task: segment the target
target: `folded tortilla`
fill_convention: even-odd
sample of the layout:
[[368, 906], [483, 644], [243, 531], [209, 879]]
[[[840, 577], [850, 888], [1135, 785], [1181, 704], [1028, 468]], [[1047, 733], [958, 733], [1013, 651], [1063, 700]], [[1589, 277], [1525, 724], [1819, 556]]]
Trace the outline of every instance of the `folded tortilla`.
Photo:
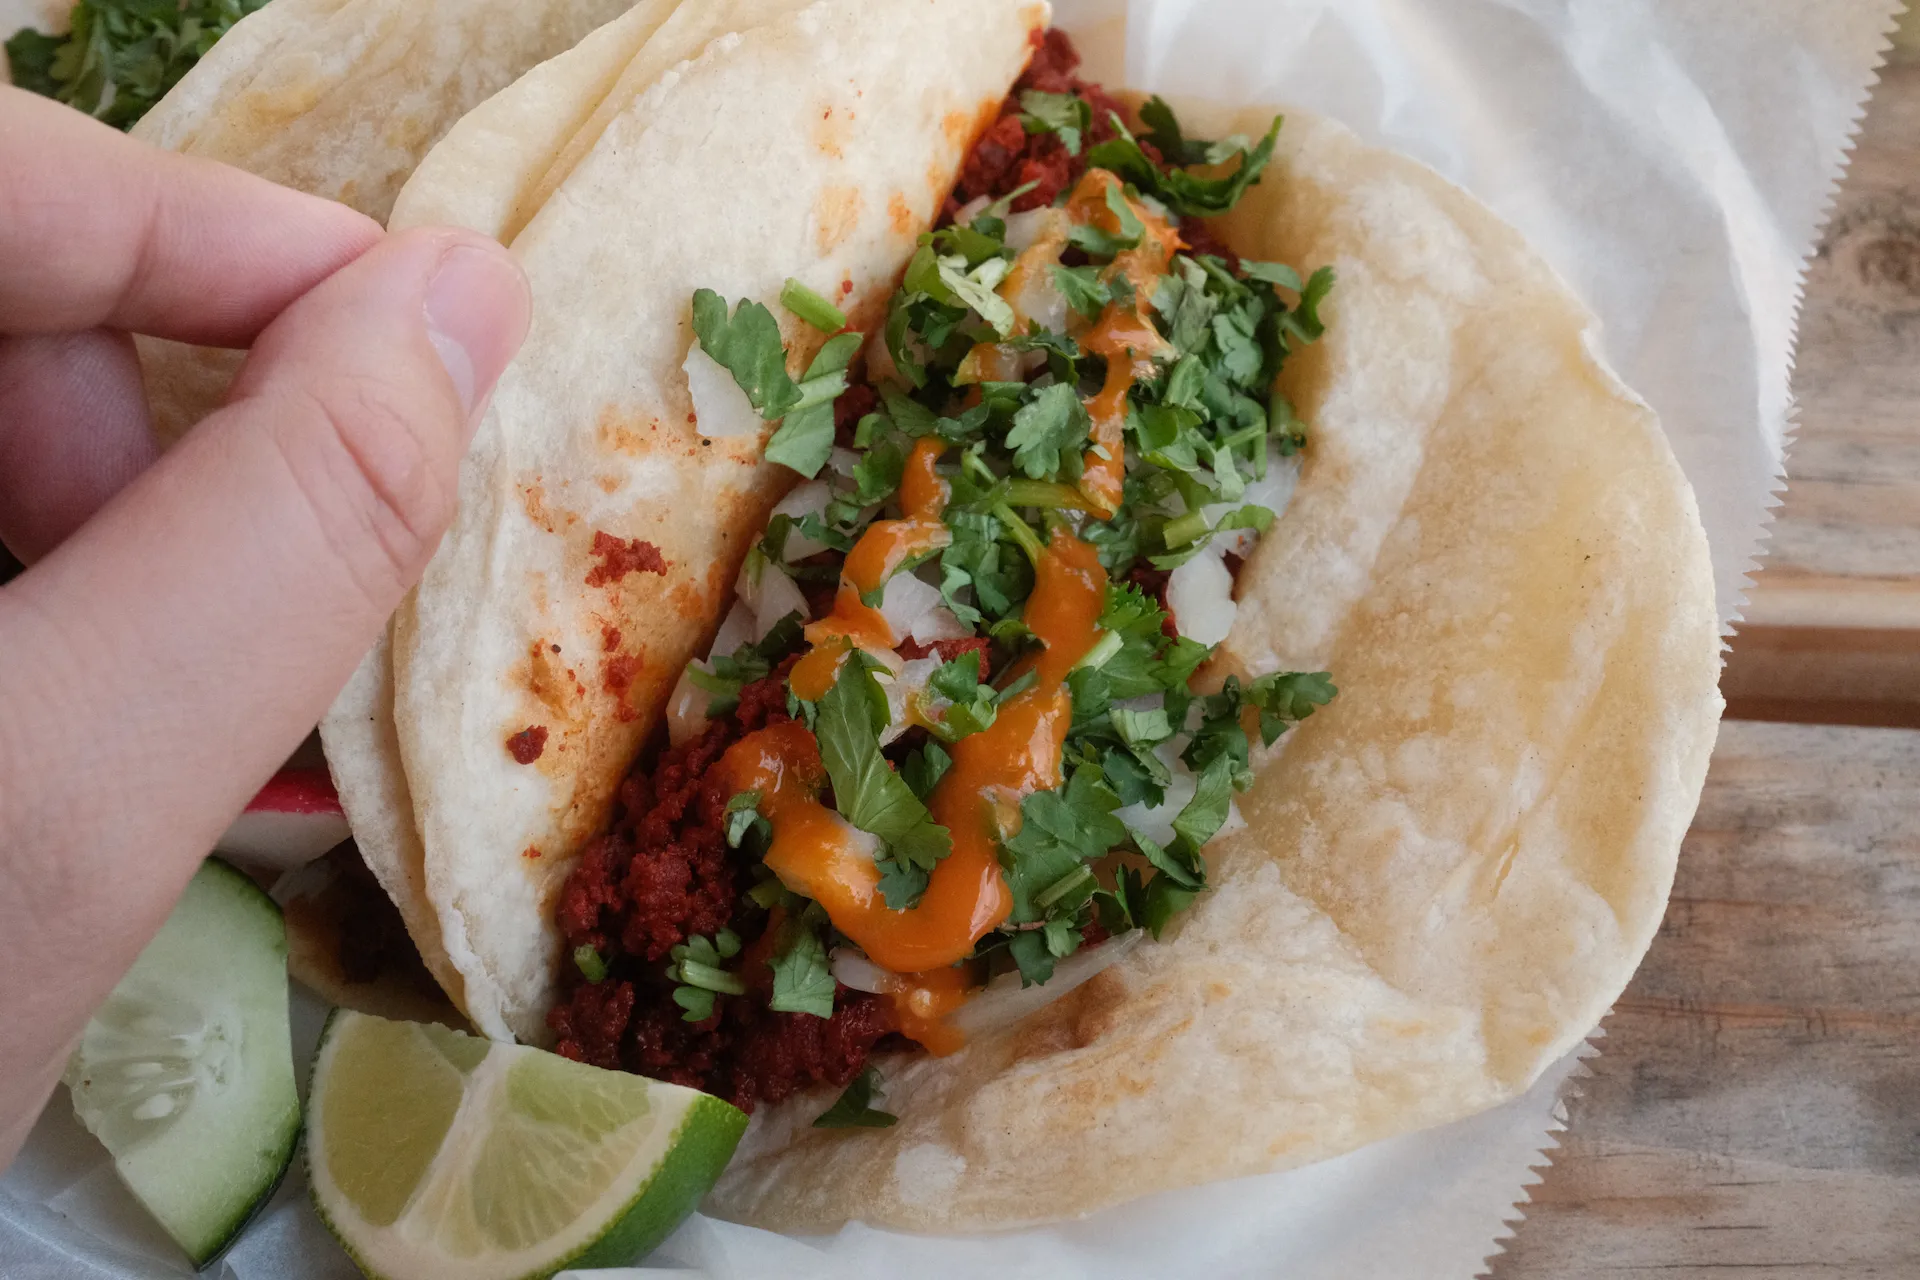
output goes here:
[[[1212, 888], [1167, 931], [1041, 1011], [944, 1059], [917, 1055], [883, 1065], [893, 1128], [825, 1131], [808, 1127], [830, 1099], [811, 1096], [759, 1115], [707, 1207], [725, 1216], [781, 1230], [822, 1231], [848, 1220], [927, 1231], [999, 1229], [1080, 1215], [1155, 1190], [1308, 1164], [1401, 1132], [1449, 1122], [1514, 1097], [1591, 1031], [1631, 976], [1661, 920], [1681, 839], [1700, 795], [1719, 717], [1719, 646], [1707, 545], [1691, 491], [1652, 412], [1608, 371], [1593, 349], [1595, 319], [1519, 236], [1482, 205], [1412, 160], [1363, 145], [1339, 125], [1290, 114], [1269, 173], [1216, 229], [1243, 256], [1336, 267], [1325, 338], [1287, 362], [1281, 385], [1311, 429], [1297, 491], [1238, 579], [1241, 605], [1223, 660], [1246, 670], [1333, 670], [1341, 696], [1275, 745], [1240, 803], [1248, 826], [1209, 849]], [[1258, 134], [1272, 110], [1230, 111], [1178, 107], [1194, 136]]]
[[[277, 0], [239, 22], [133, 130], [134, 136], [158, 146], [227, 163], [308, 193], [335, 199], [384, 222], [401, 186], [431, 146], [474, 105], [617, 16], [630, 28], [665, 20], [679, 0], [588, 0]], [[390, 713], [373, 714], [392, 700], [383, 667], [365, 666], [323, 730], [332, 769], [365, 861], [399, 908], [428, 968], [457, 1002], [460, 974], [446, 963], [435, 916], [426, 908], [417, 838], [411, 836], [411, 801], [398, 768]], [[220, 404], [245, 353], [142, 338], [138, 340], [156, 434], [168, 444]], [[359, 1007], [386, 999], [378, 989], [333, 981], [322, 958], [329, 944], [300, 938], [293, 948], [294, 975]], [[635, 48], [652, 28], [631, 37]]]
[[[601, 50], [584, 48], [516, 85], [455, 129], [399, 198], [395, 219], [465, 217], [492, 230], [525, 220], [510, 246], [531, 278], [536, 312], [528, 341], [499, 384], [462, 472], [458, 516], [418, 589], [396, 615], [392, 633], [393, 717], [423, 853], [426, 889], [470, 1019], [487, 1033], [543, 1043], [560, 950], [552, 903], [583, 844], [606, 826], [614, 796], [686, 663], [716, 624], [746, 551], [793, 474], [761, 458], [762, 433], [714, 439], [700, 434], [681, 367], [692, 340], [688, 300], [698, 286], [772, 302], [792, 276], [871, 323], [951, 187], [965, 154], [1021, 69], [1047, 9], [1028, 0], [935, 0], [873, 5], [854, 0], [739, 0], [684, 8], [663, 25], [590, 112], [565, 91], [573, 58], [602, 74]], [[659, 554], [664, 572], [626, 568], [610, 549], [640, 543]], [[506, 743], [528, 727], [546, 730], [539, 759], [523, 765]], [[786, 336], [800, 362], [824, 339], [795, 324]]]

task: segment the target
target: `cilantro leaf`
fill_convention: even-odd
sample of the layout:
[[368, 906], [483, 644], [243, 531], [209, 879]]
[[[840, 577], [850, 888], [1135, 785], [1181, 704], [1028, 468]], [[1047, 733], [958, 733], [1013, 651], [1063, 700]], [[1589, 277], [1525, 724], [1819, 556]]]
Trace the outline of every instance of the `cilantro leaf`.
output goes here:
[[1006, 442], [1014, 451], [1014, 464], [1031, 479], [1051, 478], [1066, 467], [1071, 477], [1079, 474], [1079, 448], [1087, 440], [1091, 428], [1090, 417], [1075, 388], [1066, 384], [1054, 384], [1043, 389], [1015, 414], [1012, 429], [1007, 433]]
[[928, 742], [926, 746], [910, 754], [899, 772], [916, 795], [925, 800], [952, 766], [952, 757], [936, 742]]
[[834, 441], [833, 403], [847, 388], [846, 368], [865, 338], [858, 332], [848, 332], [830, 338], [813, 359], [803, 380], [797, 386], [796, 399], [764, 449], [767, 460], [782, 464], [808, 478], [815, 477], [830, 457]]
[[1091, 108], [1085, 100], [1073, 94], [1059, 94], [1030, 90], [1020, 94], [1020, 103], [1023, 110], [1022, 123], [1028, 133], [1054, 132], [1070, 156], [1079, 156], [1083, 138], [1091, 123]]
[[1019, 923], [1042, 919], [1046, 913], [1037, 898], [1084, 862], [1104, 856], [1129, 838], [1126, 826], [1112, 816], [1120, 801], [1096, 768], [1077, 767], [1064, 787], [1032, 793], [1023, 800], [1021, 829], [1003, 842], [1003, 864], [1014, 901], [1011, 921]]
[[[1088, 151], [1088, 164], [1113, 171], [1181, 216], [1212, 216], [1230, 211], [1251, 184], [1257, 181], [1270, 160], [1282, 121], [1278, 115], [1260, 142], [1247, 146], [1243, 140], [1231, 140], [1224, 150], [1211, 143], [1190, 142], [1182, 138], [1175, 150], [1179, 165], [1195, 163], [1222, 164], [1237, 157], [1238, 163], [1232, 172], [1217, 178], [1199, 176], [1180, 166], [1164, 170], [1149, 157], [1123, 121], [1116, 114], [1111, 118], [1118, 136], [1096, 145]], [[1163, 122], [1150, 137], [1167, 137], [1167, 125], [1178, 131], [1171, 109], [1156, 96], [1142, 110], [1142, 121], [1152, 118]]]
[[769, 963], [773, 976], [773, 988], [768, 1007], [777, 1012], [808, 1013], [824, 1019], [832, 1017], [836, 985], [829, 968], [825, 947], [819, 935], [816, 917], [825, 915], [815, 904], [798, 918], [788, 920], [782, 927], [782, 936]]
[[712, 290], [701, 288], [693, 295], [692, 316], [696, 338], [705, 352], [729, 371], [754, 408], [768, 421], [779, 419], [800, 402], [800, 391], [786, 371], [786, 354], [777, 322], [764, 304], [742, 299], [729, 320], [726, 301]]
[[762, 799], [760, 792], [750, 790], [738, 793], [729, 799], [725, 809], [727, 820], [725, 836], [728, 847], [739, 848], [747, 833], [764, 820], [757, 809]]
[[1112, 300], [1112, 289], [1100, 277], [1100, 268], [1090, 264], [1072, 268], [1056, 265], [1049, 268], [1053, 281], [1071, 308], [1089, 320], [1096, 319]]
[[122, 130], [130, 127], [158, 102], [237, 21], [263, 6], [266, 0], [81, 0], [73, 7], [69, 33], [55, 37], [24, 29], [5, 43], [12, 75], [17, 86], [55, 98]]
[[1023, 986], [1042, 985], [1051, 979], [1054, 971], [1055, 961], [1042, 932], [1038, 930], [1026, 930], [1014, 934], [1009, 941], [1009, 952], [1020, 970]]
[[715, 994], [743, 995], [746, 989], [739, 976], [724, 969], [722, 964], [739, 953], [742, 941], [730, 930], [722, 929], [711, 939], [696, 934], [670, 951], [673, 962], [665, 970], [666, 976], [678, 984], [672, 998], [685, 1010], [683, 1017], [686, 1021], [703, 1021], [713, 1015]]
[[909, 910], [918, 904], [930, 882], [930, 872], [923, 868], [894, 859], [884, 859], [876, 864], [881, 872], [879, 888], [888, 907], [894, 910]]
[[[928, 871], [951, 852], [952, 842], [948, 829], [935, 822], [922, 801], [881, 755], [873, 698], [880, 691], [861, 655], [849, 654], [836, 681], [820, 701], [814, 728], [840, 813], [855, 826], [880, 838], [896, 860]], [[884, 695], [879, 716], [884, 719]]]
[[1229, 812], [1236, 764], [1230, 755], [1222, 754], [1209, 761], [1199, 775], [1195, 794], [1171, 823], [1176, 836], [1175, 846], [1188, 854], [1195, 854], [1224, 824]]
[[993, 290], [1005, 276], [1007, 265], [1003, 259], [992, 259], [969, 271], [964, 257], [956, 255], [937, 258], [938, 278], [955, 299], [972, 309], [1002, 338], [1010, 336], [1016, 327], [1016, 320], [1011, 305]]
[[881, 1098], [881, 1078], [877, 1069], [869, 1066], [850, 1083], [833, 1105], [813, 1122], [813, 1128], [885, 1128], [897, 1123], [897, 1116], [873, 1107], [874, 1100]]
[[1144, 234], [1144, 226], [1132, 209], [1124, 193], [1118, 185], [1108, 185], [1105, 194], [1105, 204], [1115, 219], [1117, 230], [1112, 232], [1093, 224], [1077, 225], [1069, 234], [1069, 243], [1092, 256], [1110, 257], [1138, 245]]
[[1331, 702], [1338, 692], [1328, 672], [1308, 673], [1280, 672], [1257, 678], [1246, 689], [1245, 700], [1259, 709], [1261, 734], [1264, 745], [1271, 746], [1289, 725], [1309, 717], [1315, 709]]

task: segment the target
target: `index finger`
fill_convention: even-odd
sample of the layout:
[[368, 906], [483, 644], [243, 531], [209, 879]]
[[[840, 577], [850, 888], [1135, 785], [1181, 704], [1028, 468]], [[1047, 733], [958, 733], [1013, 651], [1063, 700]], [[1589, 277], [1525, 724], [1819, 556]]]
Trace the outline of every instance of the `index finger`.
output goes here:
[[162, 151], [129, 138], [70, 108], [0, 85], [0, 334], [52, 333], [104, 325], [204, 345], [243, 346], [297, 297], [368, 249], [382, 234], [377, 223], [342, 205], [291, 190], [224, 165]]

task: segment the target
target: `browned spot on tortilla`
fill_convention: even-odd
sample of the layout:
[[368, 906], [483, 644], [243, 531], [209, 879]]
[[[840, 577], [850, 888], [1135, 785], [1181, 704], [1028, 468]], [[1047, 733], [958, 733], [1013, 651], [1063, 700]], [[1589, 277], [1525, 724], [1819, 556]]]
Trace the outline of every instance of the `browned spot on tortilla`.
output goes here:
[[1047, 6], [1043, 4], [1033, 4], [1022, 10], [1019, 15], [1020, 21], [1031, 31], [1043, 28], [1049, 23], [1049, 11]]
[[657, 430], [657, 422], [643, 424], [637, 421], [625, 419], [611, 406], [602, 411], [597, 424], [597, 433], [602, 444], [608, 451], [634, 456], [643, 456], [649, 448], [644, 429]]
[[846, 239], [853, 231], [858, 221], [862, 200], [859, 188], [850, 186], [825, 187], [820, 193], [815, 206], [817, 248], [822, 253], [829, 253]]
[[911, 207], [902, 193], [896, 191], [890, 195], [888, 203], [888, 214], [891, 227], [898, 234], [904, 237], [909, 237], [915, 234], [917, 220]]
[[947, 113], [942, 119], [942, 131], [950, 148], [956, 150], [964, 150], [973, 139], [973, 126], [972, 119], [965, 111], [955, 110]]
[[560, 648], [536, 640], [529, 648], [529, 663], [525, 681], [528, 692], [561, 719], [572, 719], [572, 695], [580, 691], [577, 683], [556, 657]]
[[604, 473], [596, 477], [596, 482], [603, 492], [610, 495], [616, 492], [621, 486], [623, 481], [617, 474]]
[[1109, 972], [1102, 972], [1029, 1019], [1019, 1032], [1012, 1049], [1013, 1062], [1036, 1059], [1085, 1048], [1097, 1041], [1111, 1025], [1126, 996], [1124, 983]]

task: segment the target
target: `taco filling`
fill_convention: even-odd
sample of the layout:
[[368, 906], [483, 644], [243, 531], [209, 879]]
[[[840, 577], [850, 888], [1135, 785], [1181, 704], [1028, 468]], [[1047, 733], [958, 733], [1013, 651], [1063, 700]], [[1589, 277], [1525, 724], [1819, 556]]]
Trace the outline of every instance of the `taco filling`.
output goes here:
[[952, 1054], [997, 1000], [1085, 977], [1132, 934], [1156, 935], [1207, 886], [1204, 844], [1239, 821], [1233, 796], [1252, 782], [1251, 754], [1335, 696], [1328, 673], [1203, 673], [1233, 623], [1237, 566], [1285, 507], [1307, 429], [1273, 390], [1281, 362], [1317, 336], [1331, 274], [1236, 258], [1200, 220], [1227, 211], [1262, 174], [1281, 122], [1258, 138], [1190, 139], [1158, 98], [1129, 120], [1115, 99], [1073, 75], [1078, 59], [1064, 34], [1047, 32], [999, 116], [977, 140], [937, 228], [922, 239], [876, 332], [854, 330], [831, 295], [791, 280], [780, 301], [793, 320], [829, 335], [796, 379], [773, 311], [702, 289], [691, 301], [696, 340], [685, 367], [703, 435], [743, 434], [776, 422], [766, 455], [803, 476], [750, 550], [708, 659], [690, 665], [671, 701], [666, 746], [624, 780], [614, 826], [587, 846], [567, 881], [557, 911], [570, 960], [550, 1022], [564, 1056], [706, 1089], [748, 1110], [815, 1086], [848, 1087], [824, 1124], [888, 1124], [874, 1107], [870, 1055], [895, 1048]]

